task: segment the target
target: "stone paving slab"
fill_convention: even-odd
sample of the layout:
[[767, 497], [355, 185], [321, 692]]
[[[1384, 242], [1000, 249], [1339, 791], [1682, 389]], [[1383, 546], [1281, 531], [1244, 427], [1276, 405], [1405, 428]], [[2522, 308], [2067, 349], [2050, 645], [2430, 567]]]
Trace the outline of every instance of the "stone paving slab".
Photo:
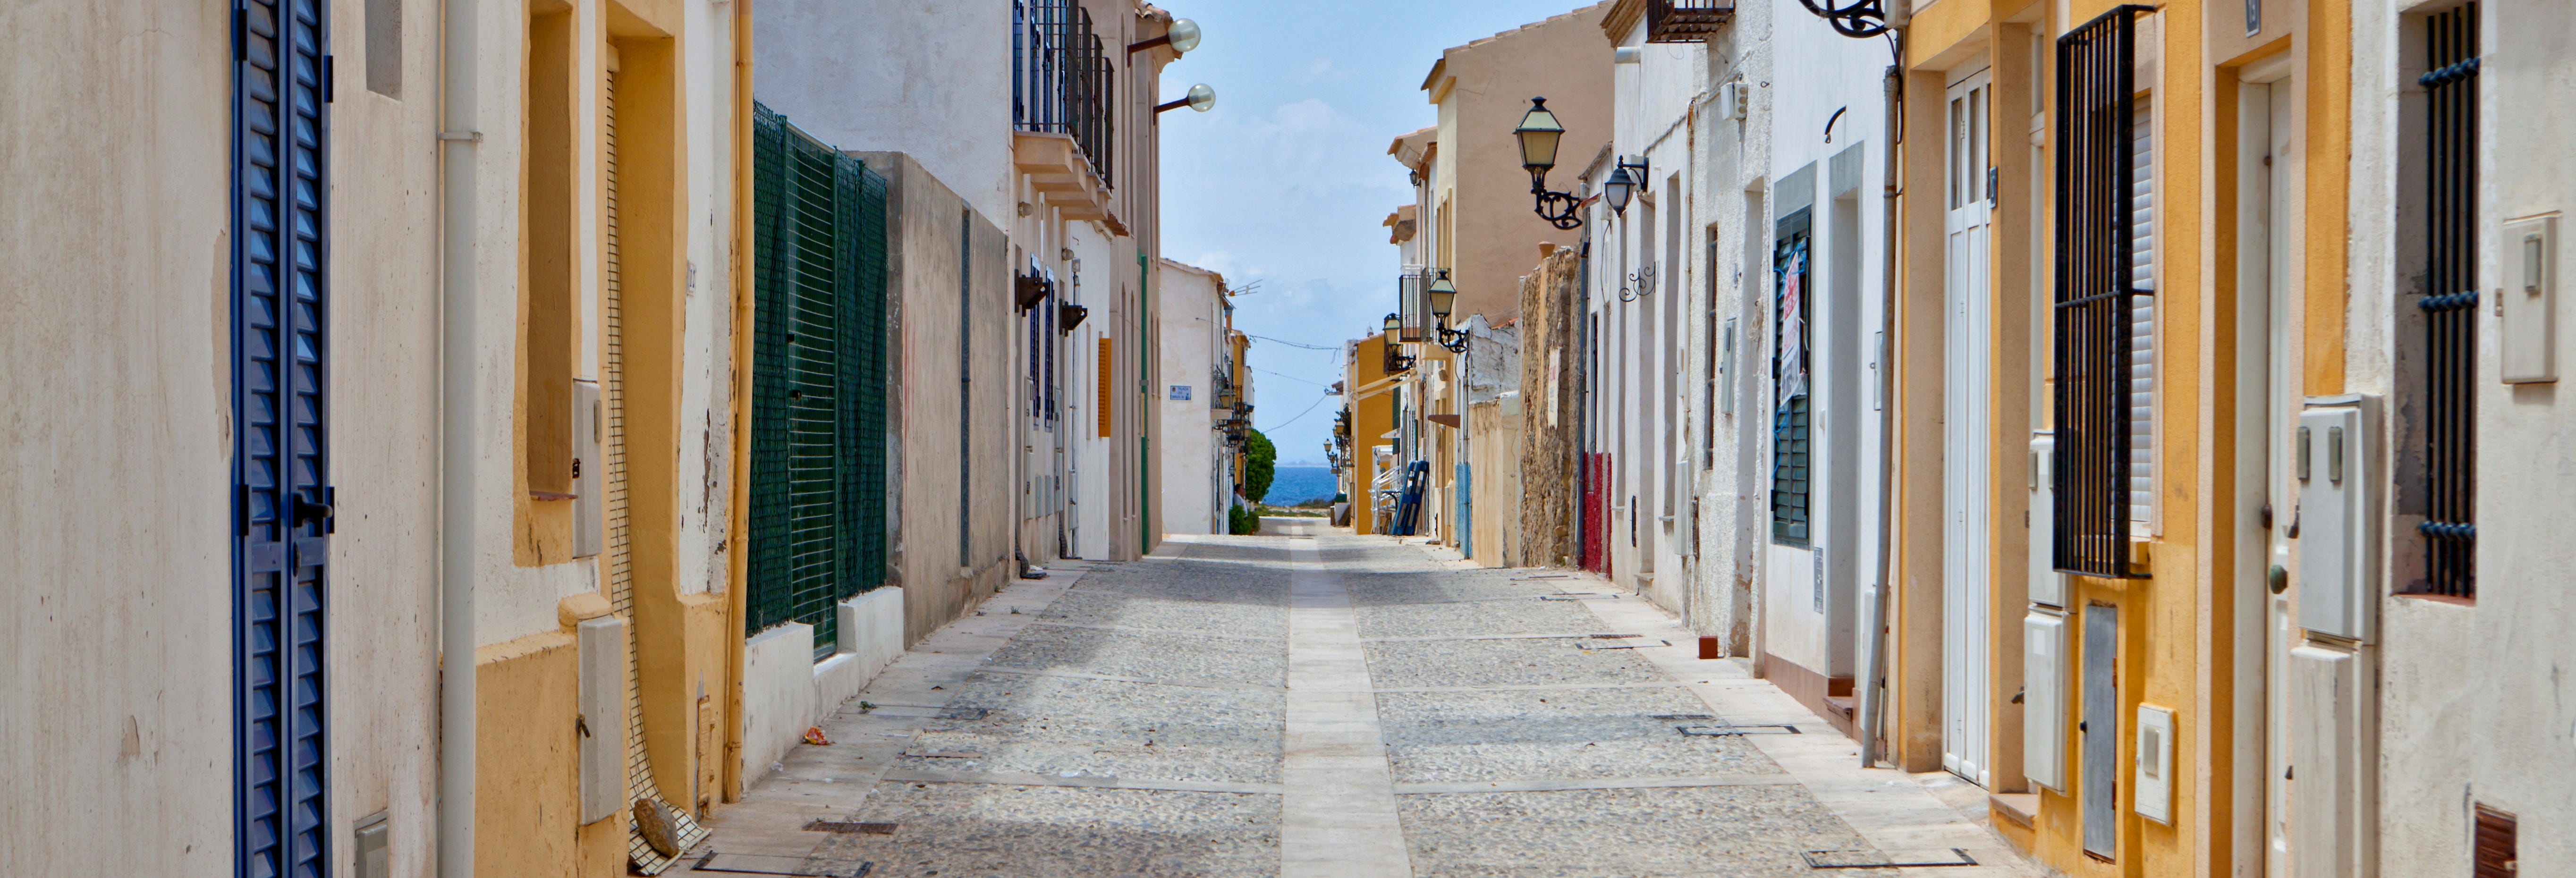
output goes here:
[[1225, 603], [1123, 593], [1106, 589], [1078, 589], [1065, 595], [1043, 613], [1040, 621], [1157, 629], [1185, 632], [1208, 632], [1279, 638], [1286, 637], [1288, 616], [1285, 605]]
[[831, 832], [811, 856], [818, 862], [873, 863], [869, 878], [916, 876], [1265, 876], [1277, 873], [1280, 796], [1053, 786], [910, 782], [882, 784], [847, 820], [898, 824], [891, 835]]
[[1179, 633], [1120, 632], [1039, 624], [1028, 626], [988, 660], [992, 666], [1036, 670], [1065, 670], [1129, 677], [1179, 681], [1209, 681], [1285, 686], [1287, 665], [1284, 644]]
[[1742, 737], [1686, 736], [1677, 727], [1707, 722], [1707, 707], [1685, 690], [1679, 687], [1434, 693], [1380, 693], [1377, 698], [1398, 783], [1468, 782], [1525, 779], [1588, 779], [1651, 776], [1703, 776], [1778, 773], [1778, 766]]
[[1422, 604], [1372, 605], [1356, 610], [1362, 639], [1413, 637], [1457, 637], [1483, 635], [1546, 634], [1576, 636], [1603, 633], [1599, 619], [1572, 602], [1514, 598], [1504, 600]]
[[1649, 662], [1629, 655], [1629, 650], [1585, 651], [1579, 648], [1580, 638], [1542, 639], [1429, 641], [1383, 641], [1364, 644], [1372, 667], [1386, 670], [1372, 673], [1381, 687], [1524, 685], [1580, 683], [1664, 683], [1671, 679]]
[[1814, 874], [1799, 856], [1801, 851], [1863, 847], [1863, 839], [1796, 784], [1403, 796], [1400, 800], [1418, 876], [1805, 876]]
[[1024, 675], [977, 674], [949, 702], [948, 711], [959, 716], [982, 710], [981, 718], [924, 721], [922, 731], [907, 752], [952, 754], [939, 756], [903, 755], [898, 769], [1029, 773], [1181, 781], [1278, 783], [1284, 706], [1283, 690], [1252, 691]]

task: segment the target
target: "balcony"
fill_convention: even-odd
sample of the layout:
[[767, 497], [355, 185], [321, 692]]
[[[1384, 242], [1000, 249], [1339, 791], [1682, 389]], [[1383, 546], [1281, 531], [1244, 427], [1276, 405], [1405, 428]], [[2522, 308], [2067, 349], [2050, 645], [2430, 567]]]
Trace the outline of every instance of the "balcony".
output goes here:
[[1646, 4], [1647, 38], [1649, 42], [1671, 43], [1703, 41], [1721, 31], [1731, 19], [1734, 12], [1734, 0], [1649, 0]]
[[1013, 66], [1014, 125], [1018, 131], [1068, 136], [1103, 184], [1113, 185], [1114, 70], [1088, 12], [1075, 0], [1018, 0], [1014, 1]]

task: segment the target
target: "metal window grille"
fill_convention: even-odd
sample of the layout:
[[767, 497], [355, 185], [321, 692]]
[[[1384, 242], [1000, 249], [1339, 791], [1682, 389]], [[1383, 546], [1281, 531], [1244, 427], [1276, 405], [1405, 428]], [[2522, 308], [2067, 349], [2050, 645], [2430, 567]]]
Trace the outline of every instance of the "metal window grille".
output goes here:
[[2135, 17], [2147, 7], [2118, 6], [2058, 39], [2056, 186], [2057, 214], [2054, 309], [2055, 443], [2053, 549], [2055, 568], [2066, 572], [2109, 577], [2143, 577], [2131, 560], [2133, 434], [2138, 298], [2152, 293], [2137, 286], [2136, 177]]
[[1091, 16], [1076, 0], [1020, 0], [1014, 3], [1013, 94], [1016, 126], [1019, 130], [1070, 134], [1104, 182], [1113, 184], [1113, 71], [1110, 57], [1095, 32]]
[[752, 633], [790, 620], [813, 625], [818, 657], [837, 648], [837, 602], [882, 583], [885, 562], [884, 319], [886, 248], [886, 182], [856, 159], [816, 142], [764, 107], [756, 107], [755, 145], [756, 292], [750, 581], [747, 626]]
[[1690, 42], [1701, 41], [1721, 31], [1735, 12], [1735, 0], [1651, 0], [1646, 9], [1649, 42]]
[[2418, 526], [2427, 550], [2427, 589], [2435, 594], [2474, 597], [2474, 498], [2475, 476], [2474, 413], [2478, 289], [2475, 274], [2477, 198], [2478, 108], [2477, 5], [2471, 4], [2427, 18], [2428, 68], [2418, 81], [2426, 93], [2426, 237], [2429, 247], [2425, 285], [2416, 304], [2424, 312], [2426, 519]]
[[1427, 268], [1400, 274], [1398, 295], [1400, 328], [1399, 340], [1405, 342], [1419, 342], [1427, 340], [1429, 334], [1426, 298], [1430, 273]]
[[1808, 386], [1809, 364], [1808, 295], [1810, 214], [1803, 208], [1780, 221], [1774, 248], [1776, 342], [1773, 353], [1774, 411], [1771, 510], [1773, 543], [1795, 546], [1808, 546], [1811, 538], [1811, 416]]

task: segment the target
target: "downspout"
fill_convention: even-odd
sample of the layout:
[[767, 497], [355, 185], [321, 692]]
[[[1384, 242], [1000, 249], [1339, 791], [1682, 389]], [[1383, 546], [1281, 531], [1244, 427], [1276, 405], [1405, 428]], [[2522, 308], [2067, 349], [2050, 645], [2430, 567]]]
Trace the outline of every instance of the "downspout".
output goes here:
[[727, 534], [729, 592], [726, 596], [727, 685], [725, 689], [725, 746], [719, 758], [721, 800], [739, 801], [745, 787], [740, 757], [745, 729], [741, 678], [745, 663], [748, 576], [751, 439], [756, 288], [751, 269], [755, 254], [754, 203], [752, 4], [755, 0], [734, 0], [733, 162], [734, 166], [732, 276], [734, 286], [732, 441], [733, 480]]
[[1867, 604], [1870, 618], [1865, 628], [1871, 648], [1859, 694], [1860, 761], [1863, 768], [1876, 766], [1882, 723], [1887, 644], [1887, 609], [1897, 570], [1892, 521], [1893, 514], [1895, 397], [1893, 380], [1898, 298], [1898, 203], [1901, 195], [1897, 146], [1902, 143], [1903, 72], [1902, 35], [1908, 7], [1900, 0], [1889, 11], [1892, 60], [1882, 84], [1888, 147], [1882, 150], [1885, 157], [1882, 311], [1881, 342], [1878, 346], [1881, 435], [1878, 515], [1881, 576]]
[[477, 0], [445, 0], [443, 11], [442, 122], [438, 136], [442, 151], [442, 274], [441, 404], [440, 723], [437, 816], [437, 870], [441, 878], [470, 878], [474, 873], [476, 798], [476, 673], [474, 505], [476, 430], [475, 364], [476, 170], [480, 133], [477, 129]]

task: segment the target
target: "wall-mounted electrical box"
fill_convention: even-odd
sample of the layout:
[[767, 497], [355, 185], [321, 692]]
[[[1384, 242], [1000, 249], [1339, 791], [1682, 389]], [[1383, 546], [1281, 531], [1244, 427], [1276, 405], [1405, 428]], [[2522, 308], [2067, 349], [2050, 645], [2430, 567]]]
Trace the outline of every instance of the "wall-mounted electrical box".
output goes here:
[[1736, 395], [1734, 386], [1737, 330], [1737, 318], [1729, 317], [1724, 322], [1718, 369], [1718, 409], [1721, 414], [1733, 415], [1736, 408]]
[[601, 449], [604, 432], [603, 412], [599, 384], [594, 381], [577, 379], [574, 383], [575, 422], [574, 427], [574, 558], [596, 557], [601, 551], [604, 535], [601, 498], [604, 493], [605, 474]]
[[2503, 284], [2499, 291], [2500, 378], [2504, 383], [2538, 383], [2555, 381], [2554, 334], [2556, 238], [2554, 214], [2508, 222], [2503, 226]]
[[628, 802], [626, 787], [625, 678], [627, 651], [622, 619], [612, 614], [580, 621], [577, 631], [578, 697], [579, 716], [577, 730], [581, 823], [585, 825], [623, 812]]
[[392, 878], [393, 872], [390, 855], [389, 814], [383, 810], [361, 819], [355, 827], [353, 865], [355, 878]]
[[2033, 783], [2061, 793], [2069, 792], [2067, 777], [2068, 706], [2066, 700], [2066, 680], [2068, 652], [2066, 615], [2061, 610], [2033, 606], [2024, 619], [2025, 668], [2024, 683], [2023, 763], [2025, 776]]
[[1715, 101], [1720, 119], [1725, 120], [1743, 120], [1747, 118], [1749, 110], [1749, 86], [1741, 80], [1722, 83], [1719, 86]]
[[2053, 461], [2054, 439], [2052, 431], [2033, 431], [2027, 468], [2030, 490], [2026, 541], [2029, 601], [2034, 604], [2057, 608], [2066, 606], [2066, 575], [2057, 571], [2053, 553]]
[[2174, 711], [2142, 704], [2137, 707], [2135, 754], [2135, 789], [2134, 810], [2140, 817], [2171, 825], [2174, 781], [2172, 776], [2175, 735]]
[[2376, 603], [2376, 518], [2372, 512], [2378, 492], [2373, 400], [2360, 396], [2309, 397], [2294, 436], [2295, 476], [2298, 480], [2299, 624], [2312, 634], [2357, 641], [2369, 640]]

